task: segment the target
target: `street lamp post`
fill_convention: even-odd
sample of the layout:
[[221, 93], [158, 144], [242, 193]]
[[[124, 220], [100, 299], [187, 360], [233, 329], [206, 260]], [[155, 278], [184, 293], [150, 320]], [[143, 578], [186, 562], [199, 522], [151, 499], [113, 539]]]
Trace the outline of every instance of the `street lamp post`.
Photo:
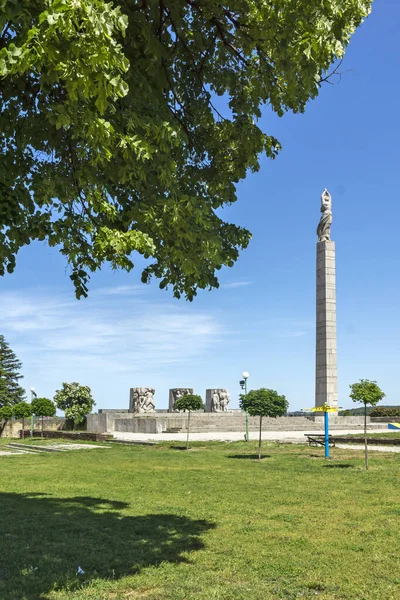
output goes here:
[[[34, 416], [32, 412], [31, 416], [30, 435], [30, 437], [33, 437], [34, 423]], [[31, 402], [32, 404], [32, 400], [37, 397], [37, 395], [34, 387], [32, 387], [30, 388], [31, 396]]]
[[[244, 389], [246, 396], [247, 394], [247, 380], [249, 377], [249, 373], [247, 372], [243, 372], [242, 375], [243, 380], [239, 382], [243, 390]], [[249, 437], [248, 420], [248, 413], [247, 410], [245, 414], [246, 416], [246, 431], [245, 438], [246, 436], [246, 441], [249, 441]]]

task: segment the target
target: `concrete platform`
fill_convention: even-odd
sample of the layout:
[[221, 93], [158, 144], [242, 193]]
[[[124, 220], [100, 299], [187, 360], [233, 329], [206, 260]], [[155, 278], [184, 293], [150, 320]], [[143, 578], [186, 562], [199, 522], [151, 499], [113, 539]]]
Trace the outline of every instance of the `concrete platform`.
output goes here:
[[[187, 433], [166, 433], [150, 434], [142, 433], [114, 432], [113, 436], [115, 440], [138, 441], [185, 441]], [[291, 430], [287, 431], [262, 431], [262, 439], [268, 441], [276, 441], [290, 443], [308, 443], [305, 433], [310, 433], [324, 435], [324, 429], [317, 430], [311, 429], [308, 431], [295, 431]], [[244, 441], [244, 432], [222, 432], [214, 431], [216, 432], [190, 433], [190, 440], [194, 442], [197, 441]], [[347, 429], [345, 430], [335, 430], [335, 435], [345, 435], [349, 434], [360, 433], [360, 429]], [[249, 432], [249, 436], [250, 440], [258, 440], [258, 432]]]
[[[87, 425], [88, 431], [99, 434], [114, 434], [119, 433], [152, 435], [186, 433], [187, 417], [184, 413], [156, 413], [147, 415], [127, 414], [114, 412], [88, 415]], [[191, 416], [190, 429], [192, 433], [209, 433], [218, 435], [229, 433], [235, 433], [241, 436], [245, 430], [245, 413], [238, 412], [234, 413], [215, 413], [193, 412]], [[263, 432], [283, 432], [287, 431], [318, 432], [324, 428], [323, 416], [293, 417], [263, 418], [262, 427]], [[364, 426], [363, 417], [339, 417], [332, 414], [329, 419], [330, 430], [355, 430], [362, 431]], [[248, 417], [248, 427], [250, 432], [258, 433], [259, 427], [259, 417]], [[367, 418], [368, 427], [375, 429], [387, 429], [387, 423], [373, 423]]]

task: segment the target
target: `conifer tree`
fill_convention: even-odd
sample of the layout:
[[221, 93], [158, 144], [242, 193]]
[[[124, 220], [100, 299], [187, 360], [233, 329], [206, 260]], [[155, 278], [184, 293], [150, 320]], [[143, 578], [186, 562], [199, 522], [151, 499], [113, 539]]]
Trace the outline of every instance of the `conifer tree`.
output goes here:
[[22, 364], [9, 346], [3, 335], [0, 335], [0, 408], [7, 406], [12, 406], [24, 400], [25, 396], [25, 391], [19, 384], [19, 380], [23, 377], [20, 373], [20, 371]]

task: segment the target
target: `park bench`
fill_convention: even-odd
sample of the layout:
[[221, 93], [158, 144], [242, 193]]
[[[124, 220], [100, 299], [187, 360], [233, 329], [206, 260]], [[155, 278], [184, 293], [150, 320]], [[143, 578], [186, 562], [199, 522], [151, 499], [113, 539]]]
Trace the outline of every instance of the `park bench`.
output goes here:
[[[325, 446], [325, 435], [308, 434], [304, 434], [307, 438], [309, 445], [318, 446], [318, 445]], [[331, 447], [335, 447], [335, 441], [334, 439], [330, 434], [328, 439], [330, 448]]]

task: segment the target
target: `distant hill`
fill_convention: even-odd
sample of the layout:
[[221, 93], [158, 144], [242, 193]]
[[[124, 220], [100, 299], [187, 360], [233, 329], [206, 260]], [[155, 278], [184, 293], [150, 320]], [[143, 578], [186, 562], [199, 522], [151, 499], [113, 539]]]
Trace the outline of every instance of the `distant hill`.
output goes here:
[[[339, 415], [342, 415], [345, 410], [347, 415], [347, 412], [351, 413], [351, 416], [360, 416], [364, 415], [364, 407], [362, 406], [363, 407], [344, 409], [339, 411]], [[398, 405], [384, 405], [378, 404], [376, 408], [385, 408], [396, 409], [400, 410], [400, 406]], [[368, 405], [367, 410], [367, 415], [375, 408]]]

